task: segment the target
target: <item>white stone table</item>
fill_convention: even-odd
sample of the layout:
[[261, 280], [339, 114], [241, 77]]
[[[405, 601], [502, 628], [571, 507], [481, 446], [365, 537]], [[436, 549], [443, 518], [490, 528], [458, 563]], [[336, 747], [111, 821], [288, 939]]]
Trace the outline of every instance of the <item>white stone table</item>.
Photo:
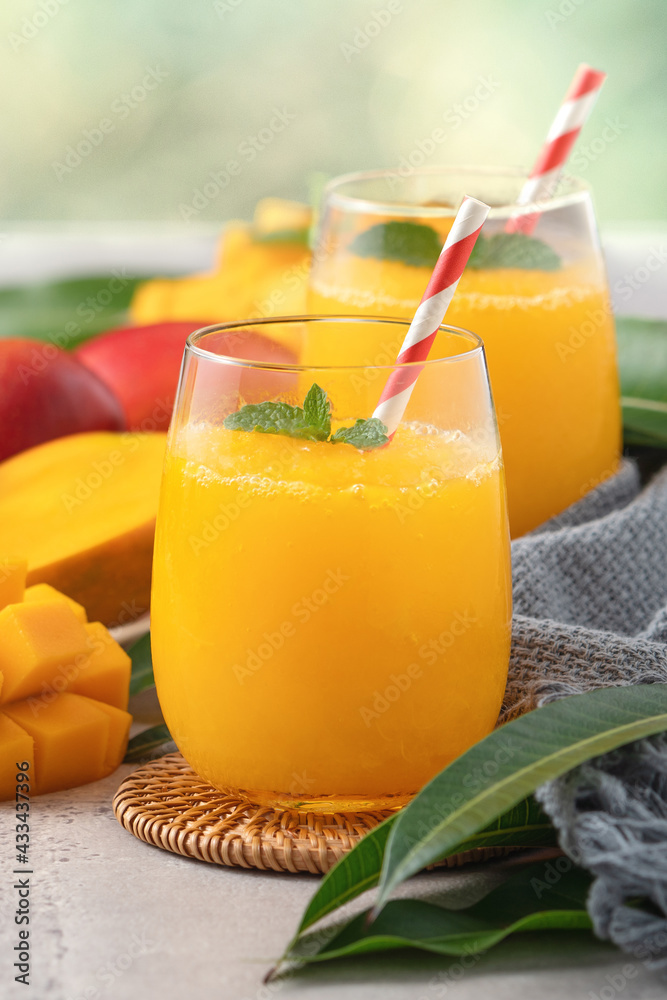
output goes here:
[[[261, 978], [282, 951], [316, 885], [316, 877], [228, 869], [179, 857], [137, 841], [115, 820], [109, 804], [121, 778], [132, 769], [126, 765], [109, 778], [85, 787], [33, 799], [31, 843], [31, 990], [12, 982], [12, 950], [16, 938], [12, 917], [13, 818], [9, 805], [2, 805], [0, 831], [0, 883], [3, 897], [0, 942], [0, 997], [30, 997], [60, 1000], [180, 1000], [198, 997], [225, 1000], [290, 1000], [437, 1000], [444, 996], [467, 1000], [541, 1000], [609, 997], [610, 983], [625, 984], [618, 993], [622, 1000], [647, 1000], [667, 995], [663, 984], [627, 957], [581, 933], [527, 935], [494, 949], [463, 974], [456, 962], [407, 951], [380, 964], [372, 958], [322, 966], [266, 988]], [[467, 893], [474, 899], [487, 876], [478, 870], [470, 874], [450, 873], [420, 876], [410, 884], [410, 892], [453, 892], [460, 903]]]

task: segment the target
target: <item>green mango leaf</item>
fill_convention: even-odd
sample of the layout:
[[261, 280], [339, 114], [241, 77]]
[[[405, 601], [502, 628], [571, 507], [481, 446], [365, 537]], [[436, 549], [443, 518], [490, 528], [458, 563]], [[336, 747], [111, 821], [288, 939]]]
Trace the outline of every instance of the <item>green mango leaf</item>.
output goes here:
[[258, 234], [253, 234], [252, 238], [254, 243], [263, 244], [274, 244], [278, 243], [298, 245], [307, 248], [309, 244], [310, 227], [305, 228], [276, 230], [268, 233]]
[[623, 317], [617, 317], [616, 321], [625, 443], [667, 448], [667, 321], [662, 321]]
[[364, 835], [360, 842], [348, 853], [344, 855], [324, 877], [306, 909], [299, 925], [295, 938], [323, 917], [378, 884], [381, 871], [384, 852], [389, 833], [397, 814], [394, 814]]
[[453, 910], [428, 901], [410, 899], [391, 901], [373, 923], [368, 923], [369, 910], [357, 915], [345, 923], [322, 932], [309, 933], [297, 941], [282, 961], [288, 963], [304, 963], [319, 962], [345, 956], [403, 948], [412, 948], [443, 955], [455, 956], [475, 954], [488, 950], [513, 933], [548, 929], [591, 930], [591, 922], [586, 910], [586, 900], [592, 879], [588, 873], [574, 867], [567, 857], [555, 862], [535, 864], [520, 870], [474, 905], [462, 910]]
[[528, 713], [496, 730], [458, 758], [436, 777], [397, 815], [386, 844], [376, 912], [384, 905], [393, 889], [416, 872], [441, 858], [482, 829], [493, 819], [514, 806], [543, 783], [568, 771], [581, 763], [632, 741], [667, 729], [667, 683], [602, 689], [565, 698]]
[[127, 320], [127, 311], [134, 289], [144, 279], [130, 278], [120, 270], [116, 274], [49, 283], [34, 284], [0, 289], [0, 338], [28, 338], [45, 341], [51, 340], [58, 346], [71, 349], [102, 331], [124, 324]]
[[150, 632], [142, 637], [127, 650], [132, 662], [130, 686], [130, 696], [135, 695], [155, 685], [152, 661], [150, 637]]
[[624, 430], [623, 436], [625, 445], [640, 445], [663, 448], [667, 448], [667, 403], [661, 403], [654, 401], [637, 399], [632, 397], [622, 397], [623, 426]]
[[[323, 879], [305, 911], [297, 931], [297, 936], [324, 916], [378, 884], [380, 876], [385, 846], [392, 826], [399, 814], [394, 814], [370, 831], [351, 852], [343, 856]], [[492, 822], [486, 828], [460, 844], [447, 854], [455, 854], [479, 848], [507, 846], [518, 847], [545, 847], [557, 844], [556, 832], [549, 819], [535, 799], [531, 796]]]
[[174, 751], [176, 748], [166, 724], [160, 724], [143, 731], [129, 741], [123, 763], [134, 763], [139, 762]]

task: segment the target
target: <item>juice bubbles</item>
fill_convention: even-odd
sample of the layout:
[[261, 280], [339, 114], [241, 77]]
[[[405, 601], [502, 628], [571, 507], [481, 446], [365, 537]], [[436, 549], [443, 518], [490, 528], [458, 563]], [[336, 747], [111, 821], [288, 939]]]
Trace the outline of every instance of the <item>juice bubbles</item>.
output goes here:
[[[251, 801], [325, 810], [400, 805], [450, 761], [494, 728], [505, 687], [510, 637], [509, 548], [502, 467], [480, 349], [440, 363], [452, 381], [475, 369], [467, 384], [480, 386], [477, 402], [465, 404], [476, 426], [459, 410], [462, 427], [413, 419], [420, 409], [410, 410], [390, 445], [363, 451], [351, 445], [232, 430], [198, 406], [194, 365], [216, 364], [199, 357], [186, 365], [164, 476], [156, 540], [152, 610], [153, 652], [158, 693], [167, 724], [184, 756], [198, 773], [217, 787], [243, 791]], [[333, 429], [366, 414], [338, 412], [335, 400], [350, 374], [323, 369], [305, 376], [326, 388], [334, 405]], [[296, 387], [281, 394], [284, 401], [303, 401], [303, 371]], [[443, 381], [437, 363], [429, 363], [425, 381]], [[267, 397], [272, 399], [271, 373], [267, 373]], [[188, 384], [193, 387], [189, 404], [183, 405]]]
[[[447, 314], [447, 321], [475, 331], [484, 341], [503, 448], [512, 536], [520, 535], [558, 513], [617, 470], [620, 453], [620, 408], [613, 319], [587, 191], [575, 187], [544, 207], [534, 235], [557, 255], [547, 259], [548, 269], [529, 257], [513, 267], [511, 253], [491, 259], [482, 267], [467, 266]], [[412, 317], [429, 278], [432, 264], [382, 257], [382, 249], [373, 255], [355, 253], [357, 237], [372, 227], [399, 220], [430, 226], [441, 246], [450, 227], [453, 208], [427, 202], [439, 192], [457, 205], [456, 184], [496, 206], [513, 202], [512, 181], [519, 187], [520, 177], [470, 176], [430, 172], [389, 187], [384, 175], [363, 175], [331, 186], [322, 222], [320, 250], [315, 253], [308, 308], [313, 313]], [[482, 231], [487, 238], [502, 233], [509, 208], [496, 207]], [[375, 339], [368, 364], [395, 356], [396, 345]], [[340, 346], [329, 344], [329, 363], [335, 363]]]

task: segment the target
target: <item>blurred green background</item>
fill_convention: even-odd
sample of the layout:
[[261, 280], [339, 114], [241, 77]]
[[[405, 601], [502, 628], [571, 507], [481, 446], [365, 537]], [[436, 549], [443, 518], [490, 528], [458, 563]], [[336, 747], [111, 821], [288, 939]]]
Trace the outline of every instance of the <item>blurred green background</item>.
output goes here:
[[249, 216], [256, 199], [267, 194], [306, 199], [309, 173], [333, 174], [401, 162], [531, 164], [578, 62], [586, 61], [610, 74], [570, 166], [594, 185], [599, 217], [604, 221], [667, 219], [664, 126], [667, 6], [664, 0], [315, 0], [23, 0], [5, 0], [0, 11], [2, 168], [0, 220], [214, 220]]

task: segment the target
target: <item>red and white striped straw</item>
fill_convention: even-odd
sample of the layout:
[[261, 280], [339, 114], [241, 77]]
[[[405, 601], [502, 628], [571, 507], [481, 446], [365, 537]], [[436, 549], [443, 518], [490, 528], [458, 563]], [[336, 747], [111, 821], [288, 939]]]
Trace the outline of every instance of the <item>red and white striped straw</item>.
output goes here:
[[[552, 196], [556, 188], [560, 175], [583, 126], [590, 114], [606, 76], [604, 72], [593, 69], [585, 64], [581, 64], [576, 73], [548, 133], [544, 144], [531, 173], [517, 199], [517, 205], [528, 205]], [[508, 232], [532, 233], [540, 217], [540, 211], [511, 217], [504, 228]]]
[[[396, 362], [399, 366], [426, 360], [483, 224], [490, 210], [489, 206], [466, 195], [458, 211], [420, 303], [407, 333]], [[416, 364], [408, 367], [397, 367], [388, 378], [373, 416], [379, 419], [387, 426], [389, 437], [393, 436], [402, 418], [417, 379], [423, 368]]]

